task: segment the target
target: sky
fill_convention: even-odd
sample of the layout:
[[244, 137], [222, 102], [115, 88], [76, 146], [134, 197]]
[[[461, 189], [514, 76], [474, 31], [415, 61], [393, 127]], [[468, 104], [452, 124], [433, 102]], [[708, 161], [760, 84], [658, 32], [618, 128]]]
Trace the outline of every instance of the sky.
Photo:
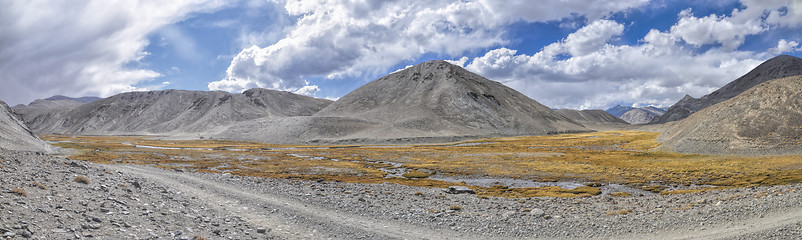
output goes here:
[[575, 0], [463, 0], [459, 1], [429, 0], [260, 0], [119, 0], [30, 0], [26, 1], [0, 0], [0, 78], [0, 99], [12, 106], [55, 95], [107, 97], [121, 92], [172, 89], [197, 90], [221, 90], [235, 93], [257, 87], [288, 91], [315, 97], [335, 100], [368, 82], [403, 68], [429, 60], [442, 59], [504, 84], [551, 108], [604, 109], [617, 105], [632, 106], [669, 106], [687, 94], [697, 97], [707, 94], [744, 74], [762, 62], [780, 54], [802, 57], [802, 0], [617, 0], [597, 1]]

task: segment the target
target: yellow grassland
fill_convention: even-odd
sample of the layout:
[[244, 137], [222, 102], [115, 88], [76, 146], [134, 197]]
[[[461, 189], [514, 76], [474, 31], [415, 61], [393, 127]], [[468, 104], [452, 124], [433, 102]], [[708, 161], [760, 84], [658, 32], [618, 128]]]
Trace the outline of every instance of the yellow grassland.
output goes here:
[[[574, 181], [624, 184], [666, 194], [704, 191], [719, 188], [764, 185], [772, 185], [802, 182], [802, 156], [751, 157], [685, 154], [654, 150], [660, 145], [655, 140], [658, 133], [634, 131], [608, 131], [590, 133], [498, 138], [447, 144], [406, 145], [402, 146], [293, 146], [219, 140], [204, 140], [184, 141], [158, 140], [132, 136], [41, 136], [45, 140], [54, 141], [56, 146], [79, 150], [71, 158], [100, 163], [152, 165], [168, 169], [181, 168], [214, 173], [228, 172], [232, 174], [261, 177], [305, 179], [367, 183], [394, 183], [417, 186], [441, 187], [464, 184], [439, 181], [426, 178], [429, 172], [456, 177], [511, 178], [538, 181]], [[599, 194], [599, 188], [589, 186], [570, 190], [557, 187], [525, 188], [474, 187], [479, 194], [485, 196], [524, 197], [552, 196], [561, 197], [585, 196]], [[657, 186], [686, 185], [712, 185], [717, 187], [699, 190], [664, 191]], [[409, 177], [387, 178], [384, 169], [396, 168], [391, 163], [401, 164], [402, 168], [409, 170]], [[170, 149], [138, 148], [133, 145], [189, 149]]]

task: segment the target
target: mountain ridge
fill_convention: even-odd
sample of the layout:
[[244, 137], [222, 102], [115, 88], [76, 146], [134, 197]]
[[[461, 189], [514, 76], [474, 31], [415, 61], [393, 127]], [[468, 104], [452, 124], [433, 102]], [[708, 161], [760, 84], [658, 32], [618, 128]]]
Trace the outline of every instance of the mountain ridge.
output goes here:
[[694, 98], [687, 94], [680, 100], [669, 108], [664, 115], [652, 119], [651, 124], [666, 123], [683, 119], [700, 110], [733, 97], [761, 83], [775, 79], [798, 75], [802, 75], [802, 59], [793, 56], [785, 55], [779, 55], [762, 63], [744, 75], [709, 94], [698, 98]]

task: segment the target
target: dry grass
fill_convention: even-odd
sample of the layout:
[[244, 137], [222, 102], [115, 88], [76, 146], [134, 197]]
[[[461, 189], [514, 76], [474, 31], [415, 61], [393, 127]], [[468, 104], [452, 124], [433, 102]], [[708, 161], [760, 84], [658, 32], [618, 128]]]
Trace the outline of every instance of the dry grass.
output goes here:
[[[509, 178], [539, 181], [579, 181], [626, 184], [632, 186], [646, 186], [654, 192], [664, 192], [657, 187], [669, 185], [707, 184], [722, 187], [788, 184], [802, 181], [802, 158], [795, 156], [763, 157], [745, 157], [698, 155], [655, 151], [657, 133], [633, 131], [611, 131], [590, 133], [541, 136], [499, 138], [466, 142], [478, 145], [433, 144], [396, 147], [378, 146], [297, 146], [214, 140], [180, 141], [147, 140], [141, 137], [55, 136], [42, 136], [43, 139], [54, 141], [72, 141], [55, 144], [60, 147], [76, 149], [80, 152], [71, 158], [101, 163], [150, 164], [167, 169], [180, 168], [213, 173], [228, 173], [245, 176], [368, 183], [393, 183], [416, 186], [441, 187], [464, 184], [430, 180], [428, 170], [440, 175], [492, 178]], [[598, 195], [598, 188], [590, 186], [572, 190], [554, 187], [540, 188], [503, 189], [472, 186], [480, 196], [524, 197], [550, 196], [567, 197]], [[384, 178], [388, 174], [381, 169], [396, 168], [389, 163], [401, 163], [403, 168], [415, 169], [402, 178]], [[137, 148], [132, 145], [142, 145], [188, 149], [161, 149]]]
[[627, 197], [632, 196], [632, 194], [628, 192], [615, 192], [617, 193], [613, 193], [609, 194], [612, 196], [621, 197]]
[[13, 188], [11, 191], [11, 192], [20, 196], [27, 197], [28, 195], [26, 191], [22, 188]]
[[402, 176], [406, 178], [426, 178], [432, 175], [431, 174], [431, 173], [423, 171], [417, 170], [412, 170], [408, 172], [403, 174]]
[[457, 205], [451, 205], [449, 208], [449, 209], [454, 211], [458, 211], [462, 210], [462, 207]]
[[47, 186], [39, 182], [34, 182], [34, 185], [39, 188], [45, 190], [49, 189], [48, 188]]
[[208, 240], [208, 238], [198, 235], [196, 235], [191, 239], [196, 240]]
[[625, 215], [629, 214], [632, 210], [633, 209], [622, 209], [620, 210], [616, 210], [607, 212], [605, 215], [610, 216]]
[[75, 182], [80, 183], [86, 184], [90, 184], [90, 179], [84, 176], [76, 176], [74, 179]]
[[642, 188], [643, 190], [655, 193], [661, 193], [665, 189], [668, 187], [657, 185], [651, 185]]

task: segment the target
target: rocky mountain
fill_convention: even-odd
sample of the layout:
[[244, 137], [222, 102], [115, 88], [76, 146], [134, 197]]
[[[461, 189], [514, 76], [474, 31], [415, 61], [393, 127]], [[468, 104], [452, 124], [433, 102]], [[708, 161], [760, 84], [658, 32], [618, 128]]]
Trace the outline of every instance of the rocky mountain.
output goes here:
[[606, 123], [629, 124], [621, 119], [605, 111], [601, 110], [582, 110], [564, 109], [560, 109], [556, 111], [562, 115], [574, 121], [582, 124], [587, 125], [586, 123]]
[[261, 119], [236, 125], [219, 136], [227, 138], [272, 142], [363, 141], [367, 142], [398, 141], [447, 141], [459, 138], [486, 136], [538, 135], [568, 132], [581, 132], [589, 129], [559, 114], [553, 110], [500, 83], [490, 80], [444, 61], [429, 61], [377, 79], [349, 93], [311, 117], [297, 117], [289, 119]]
[[194, 91], [172, 90], [122, 93], [108, 98], [80, 105], [76, 107], [60, 111], [51, 111], [44, 114], [22, 114], [23, 118], [35, 133], [85, 134], [109, 135], [114, 134], [155, 134], [176, 135], [202, 133], [218, 133], [237, 122], [266, 117], [309, 116], [328, 105], [331, 101], [308, 97], [286, 92], [263, 89], [250, 89], [238, 95], [220, 91]]
[[793, 56], [781, 55], [766, 61], [755, 68], [745, 75], [709, 94], [699, 98], [694, 98], [689, 95], [687, 95], [670, 107], [666, 113], [662, 116], [654, 118], [650, 123], [664, 123], [683, 119], [696, 112], [715, 104], [719, 103], [736, 96], [745, 91], [761, 83], [775, 79], [792, 76], [802, 75], [802, 59]]
[[50, 152], [51, 148], [50, 145], [44, 142], [34, 135], [23, 122], [19, 119], [17, 115], [13, 113], [12, 109], [5, 104], [5, 102], [0, 101], [0, 149], [22, 151], [45, 152]]
[[666, 109], [654, 107], [655, 106], [647, 106], [649, 107], [637, 108], [633, 109], [624, 113], [620, 118], [625, 121], [631, 124], [644, 124], [648, 123], [653, 119], [662, 115], [665, 113]]
[[748, 154], [802, 154], [802, 96], [802, 75], [764, 82], [734, 97], [704, 109], [691, 115], [687, 118], [665, 127], [664, 132], [658, 139], [664, 143], [664, 147], [680, 152], [703, 153]]
[[12, 107], [13, 111], [24, 119], [51, 118], [61, 118], [63, 113], [83, 104], [99, 100], [102, 98], [88, 97], [74, 98], [58, 95], [43, 99], [38, 99], [26, 105], [22, 105], [22, 104]]
[[87, 103], [99, 100], [103, 99], [102, 98], [96, 97], [86, 96], [84, 97], [74, 98], [61, 95], [57, 95], [44, 99], [45, 100], [55, 101], [64, 100], [68, 100], [77, 102], [82, 103]]
[[620, 117], [625, 113], [628, 111], [635, 109], [637, 108], [633, 107], [627, 107], [619, 105], [617, 105], [613, 107], [606, 110], [605, 111], [616, 117]]

